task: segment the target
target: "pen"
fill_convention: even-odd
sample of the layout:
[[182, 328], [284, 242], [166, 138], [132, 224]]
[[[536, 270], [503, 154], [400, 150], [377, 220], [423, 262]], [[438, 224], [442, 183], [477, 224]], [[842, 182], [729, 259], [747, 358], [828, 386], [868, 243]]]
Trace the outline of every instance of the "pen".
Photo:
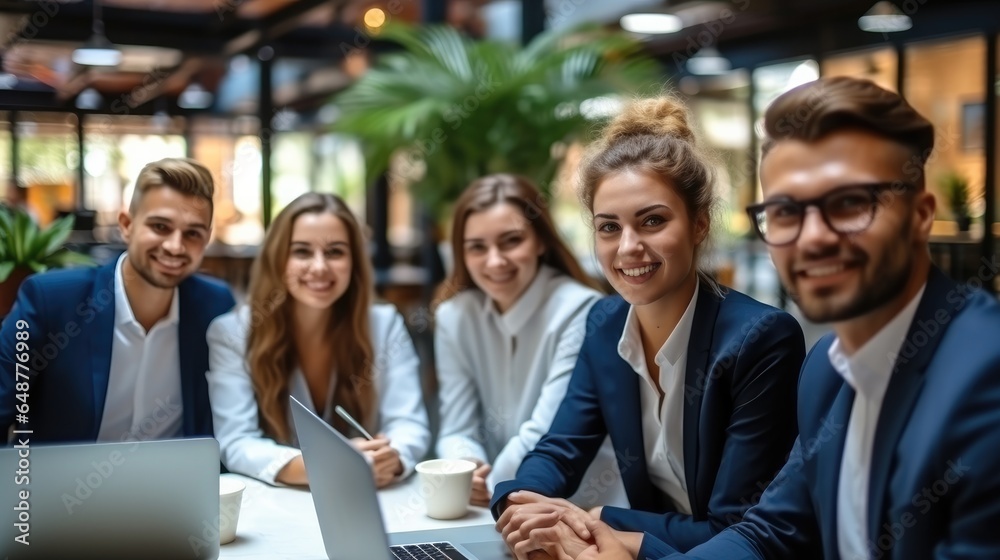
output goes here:
[[339, 404], [335, 408], [336, 413], [369, 440], [373, 440], [375, 438]]

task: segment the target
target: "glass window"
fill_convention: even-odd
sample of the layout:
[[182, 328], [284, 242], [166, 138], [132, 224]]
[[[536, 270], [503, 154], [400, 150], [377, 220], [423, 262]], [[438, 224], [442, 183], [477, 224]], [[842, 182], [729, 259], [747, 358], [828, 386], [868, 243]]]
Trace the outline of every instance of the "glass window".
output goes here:
[[[815, 60], [803, 59], [757, 67], [752, 74], [754, 90], [753, 106], [756, 119], [753, 127], [758, 140], [756, 159], [760, 161], [760, 144], [765, 135], [763, 125], [764, 113], [771, 102], [781, 94], [797, 86], [818, 79], [819, 75], [819, 67]], [[758, 178], [755, 199], [761, 199], [760, 187]]]
[[84, 206], [96, 212], [95, 223], [98, 228], [117, 228], [117, 213], [129, 203], [137, 176], [146, 164], [167, 157], [185, 157], [186, 144], [181, 132], [184, 126], [184, 119], [164, 116], [124, 116], [97, 115], [84, 117]]
[[261, 210], [261, 150], [260, 139], [257, 135], [259, 119], [249, 116], [240, 116], [232, 118], [220, 118], [202, 116], [192, 119], [190, 124], [191, 152], [192, 156], [207, 167], [215, 180], [213, 237], [228, 245], [258, 245], [263, 239], [264, 234]]
[[79, 158], [76, 115], [64, 113], [19, 112], [17, 118], [19, 142], [17, 182], [28, 188], [27, 204], [35, 211], [41, 223], [48, 223], [57, 216], [58, 212], [72, 209], [76, 204], [77, 169]]
[[905, 95], [912, 106], [935, 124], [936, 134], [934, 151], [926, 166], [927, 187], [938, 197], [938, 211], [933, 233], [939, 235], [954, 235], [959, 228], [961, 220], [955, 220], [963, 211], [949, 202], [956, 186], [965, 183], [968, 187], [968, 210], [973, 226], [969, 229], [973, 237], [981, 236], [985, 167], [984, 147], [985, 99], [985, 38], [978, 36], [944, 41], [907, 45], [905, 52], [906, 60]]
[[710, 149], [714, 156], [717, 192], [719, 205], [715, 212], [712, 231], [712, 255], [706, 254], [709, 260], [708, 265], [721, 283], [732, 287], [736, 282], [734, 255], [741, 247], [743, 238], [750, 232], [750, 224], [743, 209], [755, 199], [756, 178], [753, 162], [756, 156], [751, 147], [752, 121], [749, 99], [750, 91], [750, 74], [744, 69], [720, 76], [696, 78], [682, 79], [681, 89], [693, 96], [687, 101], [694, 115], [693, 124], [698, 127], [701, 139]]
[[314, 148], [317, 158], [316, 179], [313, 187], [315, 191], [335, 194], [343, 198], [360, 222], [365, 224], [365, 179], [365, 160], [359, 142], [355, 139], [335, 134], [321, 134], [314, 139]]
[[12, 181], [11, 154], [11, 142], [10, 117], [9, 113], [0, 111], [0, 200], [5, 199], [8, 195], [8, 189]]
[[897, 88], [898, 64], [898, 57], [895, 49], [890, 47], [858, 52], [856, 51], [827, 57], [822, 61], [821, 70], [823, 77], [844, 76], [869, 79], [885, 89], [895, 92]]
[[311, 190], [313, 160], [312, 155], [312, 132], [282, 132], [272, 136], [273, 141], [271, 162], [273, 171], [271, 187], [272, 197], [272, 219], [289, 203], [297, 197]]

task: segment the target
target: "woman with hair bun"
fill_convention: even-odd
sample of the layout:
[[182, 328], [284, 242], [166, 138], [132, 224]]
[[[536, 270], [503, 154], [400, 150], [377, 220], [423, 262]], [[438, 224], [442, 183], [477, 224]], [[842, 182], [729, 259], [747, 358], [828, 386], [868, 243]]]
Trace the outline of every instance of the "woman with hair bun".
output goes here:
[[[506, 541], [519, 559], [542, 550], [555, 558], [581, 539], [589, 540], [586, 519], [596, 516], [616, 530], [651, 534], [684, 552], [740, 520], [785, 462], [797, 433], [795, 410], [798, 373], [805, 354], [801, 329], [792, 316], [718, 284], [699, 264], [711, 230], [715, 183], [711, 165], [697, 143], [685, 106], [670, 97], [634, 101], [607, 126], [586, 159], [581, 172], [581, 200], [592, 215], [597, 258], [606, 277], [618, 294], [601, 299], [589, 313], [587, 333], [566, 394], [548, 432], [522, 463], [514, 480], [498, 483], [491, 507]], [[559, 498], [573, 493], [602, 440], [611, 435], [631, 509], [605, 507], [586, 512]], [[633, 553], [644, 559], [639, 542], [628, 542]]]

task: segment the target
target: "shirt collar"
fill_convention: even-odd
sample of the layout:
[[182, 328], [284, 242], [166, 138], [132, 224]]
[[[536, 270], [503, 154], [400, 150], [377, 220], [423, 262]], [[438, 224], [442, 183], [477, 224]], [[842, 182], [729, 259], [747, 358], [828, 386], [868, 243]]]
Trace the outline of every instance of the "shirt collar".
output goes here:
[[828, 350], [828, 356], [833, 367], [855, 391], [870, 399], [882, 399], [887, 388], [893, 365], [906, 336], [926, 287], [925, 283], [911, 301], [866, 343], [851, 356], [847, 355], [839, 337], [833, 343]]
[[[655, 363], [662, 367], [665, 361], [672, 366], [679, 360], [686, 350], [690, 339], [691, 327], [701, 284], [696, 282], [696, 288], [682, 316], [666, 341], [656, 354]], [[628, 363], [637, 372], [648, 372], [646, 367], [644, 354], [642, 348], [641, 335], [637, 315], [634, 306], [630, 306], [625, 325], [618, 344], [618, 352], [620, 357]]]
[[[124, 288], [123, 263], [127, 256], [127, 251], [119, 257], [115, 271], [115, 325], [131, 325], [144, 331], [143, 327], [136, 319]], [[156, 324], [170, 325], [179, 322], [179, 302], [178, 291], [175, 286], [168, 314]]]
[[696, 282], [695, 290], [682, 316], [668, 338], [655, 357], [655, 363], [662, 366], [664, 360], [672, 366], [677, 362], [686, 350], [690, 339], [691, 327], [693, 320], [694, 312], [700, 289], [700, 282]]
[[541, 305], [547, 291], [547, 286], [550, 280], [558, 274], [557, 270], [545, 264], [541, 264], [535, 277], [524, 292], [512, 306], [504, 313], [499, 313], [490, 297], [484, 297], [484, 312], [496, 317], [500, 325], [511, 335], [518, 333], [528, 322]]

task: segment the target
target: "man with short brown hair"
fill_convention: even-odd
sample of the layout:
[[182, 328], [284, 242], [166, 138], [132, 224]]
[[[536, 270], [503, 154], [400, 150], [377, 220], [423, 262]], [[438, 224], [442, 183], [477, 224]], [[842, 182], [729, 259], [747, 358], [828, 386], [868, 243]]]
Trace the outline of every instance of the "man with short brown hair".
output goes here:
[[200, 265], [211, 234], [213, 183], [210, 171], [192, 159], [169, 158], [148, 164], [140, 173], [128, 210], [120, 213], [119, 226], [128, 249], [119, 259], [99, 268], [59, 270], [30, 277], [22, 284], [17, 301], [0, 329], [0, 429], [33, 430], [31, 442], [125, 441], [213, 435], [205, 372], [209, 366], [205, 333], [210, 322], [235, 304], [229, 289], [219, 282], [194, 275]]

